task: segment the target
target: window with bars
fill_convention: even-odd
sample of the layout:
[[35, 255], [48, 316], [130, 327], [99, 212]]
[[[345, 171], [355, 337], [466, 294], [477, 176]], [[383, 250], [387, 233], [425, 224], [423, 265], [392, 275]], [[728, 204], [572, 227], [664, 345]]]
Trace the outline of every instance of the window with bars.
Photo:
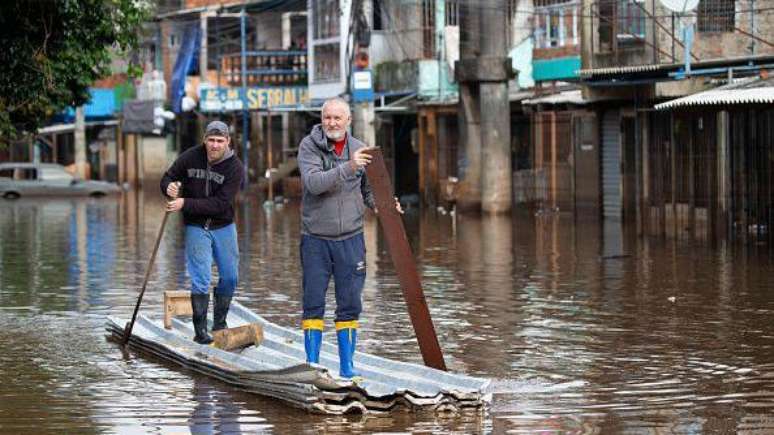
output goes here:
[[600, 51], [610, 51], [614, 50], [615, 46], [614, 34], [616, 10], [616, 0], [601, 0], [595, 5], [596, 9], [596, 14], [598, 17], [598, 34]]
[[547, 48], [577, 45], [579, 36], [579, 19], [578, 15], [579, 9], [579, 3], [576, 1], [558, 0], [536, 0], [535, 17], [535, 27], [534, 31], [535, 45], [538, 48]]
[[515, 14], [518, 12], [517, 7], [519, 0], [507, 0], [506, 5], [506, 38], [508, 48], [517, 41], [514, 41], [514, 33], [513, 24], [515, 20]]
[[699, 32], [733, 32], [735, 28], [735, 8], [733, 0], [701, 0], [697, 9], [697, 27]]
[[340, 67], [340, 51], [339, 42], [319, 45], [314, 46], [314, 83], [323, 83], [339, 81], [341, 76]]
[[642, 44], [646, 35], [646, 17], [644, 0], [599, 0], [596, 5], [596, 14], [599, 18], [598, 25], [599, 46], [601, 51], [611, 51], [621, 47]]
[[315, 39], [323, 39], [337, 37], [340, 33], [340, 13], [338, 0], [318, 0], [313, 2], [313, 11], [314, 35]]
[[643, 9], [644, 5], [644, 0], [620, 0], [618, 7], [618, 25], [617, 38], [619, 44], [634, 44], [639, 43], [644, 39], [645, 35], [646, 21], [645, 23], [646, 16]]
[[423, 58], [430, 59], [435, 57], [435, 0], [422, 0], [421, 9], [422, 16], [421, 21], [423, 47], [422, 54]]
[[460, 0], [445, 0], [445, 26], [459, 26], [459, 4]]

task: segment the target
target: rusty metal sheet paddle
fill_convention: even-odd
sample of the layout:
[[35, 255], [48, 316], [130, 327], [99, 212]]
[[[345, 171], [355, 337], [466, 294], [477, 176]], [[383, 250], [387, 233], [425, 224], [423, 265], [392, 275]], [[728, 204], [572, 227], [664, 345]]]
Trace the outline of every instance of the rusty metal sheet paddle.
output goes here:
[[447, 370], [424, 295], [414, 258], [406, 234], [401, 216], [395, 208], [395, 204], [392, 185], [384, 161], [382, 151], [376, 148], [367, 152], [373, 157], [371, 162], [366, 168], [366, 174], [374, 195], [376, 206], [378, 210], [378, 219], [381, 224], [391, 257], [396, 270], [411, 320], [425, 365], [431, 367], [442, 370]]

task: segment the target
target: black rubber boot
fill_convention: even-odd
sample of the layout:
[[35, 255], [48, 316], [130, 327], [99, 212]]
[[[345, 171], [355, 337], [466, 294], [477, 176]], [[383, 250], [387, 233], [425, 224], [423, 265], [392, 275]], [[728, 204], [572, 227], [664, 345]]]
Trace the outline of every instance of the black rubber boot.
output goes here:
[[227, 296], [223, 295], [215, 294], [214, 305], [214, 309], [213, 324], [212, 331], [215, 331], [228, 328], [226, 320], [229, 309], [232, 296]]
[[193, 322], [195, 334], [194, 341], [200, 344], [210, 344], [213, 340], [207, 332], [207, 317], [209, 302], [209, 293], [206, 294], [191, 294], [191, 300], [193, 315]]

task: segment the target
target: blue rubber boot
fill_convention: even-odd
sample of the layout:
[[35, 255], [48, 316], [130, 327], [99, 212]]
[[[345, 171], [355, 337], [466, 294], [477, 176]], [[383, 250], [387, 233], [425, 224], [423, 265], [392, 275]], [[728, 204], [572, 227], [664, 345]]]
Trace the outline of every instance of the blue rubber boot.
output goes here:
[[304, 341], [306, 356], [306, 361], [310, 363], [315, 363], [319, 364], [319, 357], [322, 340], [322, 334], [324, 325], [324, 321], [321, 319], [306, 319], [302, 321], [302, 327], [304, 334]]
[[353, 360], [357, 339], [357, 335], [358, 321], [352, 321], [336, 322], [339, 358], [340, 362], [340, 377], [348, 379], [358, 377], [362, 377], [360, 373], [354, 370]]

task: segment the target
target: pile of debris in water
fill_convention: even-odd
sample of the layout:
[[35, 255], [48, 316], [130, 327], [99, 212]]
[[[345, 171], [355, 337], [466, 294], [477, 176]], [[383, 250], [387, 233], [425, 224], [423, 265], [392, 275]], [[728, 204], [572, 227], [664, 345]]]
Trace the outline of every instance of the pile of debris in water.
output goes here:
[[[263, 340], [261, 344], [230, 352], [206, 345], [200, 345], [192, 341], [193, 331], [190, 323], [173, 318], [171, 330], [165, 329], [161, 320], [154, 321], [142, 315], [138, 316], [128, 343], [129, 347], [154, 355], [260, 395], [273, 397], [308, 411], [329, 414], [387, 412], [399, 409], [449, 411], [481, 410], [491, 399], [491, 395], [484, 392], [490, 380], [441, 371], [420, 365], [395, 361], [359, 352], [355, 352], [355, 365], [364, 378], [356, 383], [336, 376], [339, 366], [337, 346], [326, 342], [322, 345], [319, 364], [306, 363], [302, 333], [270, 323], [237, 302], [233, 302], [227, 318], [230, 328], [257, 322], [263, 329]], [[109, 316], [107, 327], [113, 338], [120, 341], [123, 337], [125, 320]]]

